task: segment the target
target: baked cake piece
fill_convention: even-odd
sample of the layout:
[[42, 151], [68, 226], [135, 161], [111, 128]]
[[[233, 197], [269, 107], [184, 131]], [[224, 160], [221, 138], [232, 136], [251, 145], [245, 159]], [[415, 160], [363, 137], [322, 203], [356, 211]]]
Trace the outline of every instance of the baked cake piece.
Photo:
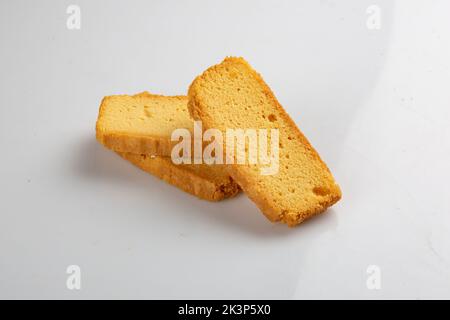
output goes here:
[[191, 132], [193, 128], [193, 121], [187, 109], [187, 97], [183, 96], [170, 97], [151, 94], [146, 92], [131, 96], [127, 95], [116, 95], [105, 97], [101, 103], [96, 128], [96, 136], [98, 141], [108, 148], [118, 153], [125, 159], [136, 165], [145, 171], [154, 175], [172, 184], [189, 193], [206, 200], [216, 201], [236, 195], [240, 190], [239, 186], [230, 178], [223, 165], [191, 164], [174, 164], [170, 157], [172, 146], [179, 142], [171, 142], [171, 132], [178, 128], [186, 128]]
[[177, 142], [171, 142], [171, 134], [174, 129], [179, 128], [185, 128], [192, 132], [193, 125], [193, 121], [187, 109], [187, 103], [188, 101], [186, 96], [169, 96], [155, 95], [147, 92], [143, 92], [135, 95], [114, 95], [105, 97], [101, 103], [96, 128], [96, 134], [97, 140], [108, 148], [115, 151], [122, 152], [129, 152], [139, 154], [170, 156], [172, 148]]
[[226, 129], [246, 128], [267, 129], [279, 129], [279, 172], [272, 175], [261, 175], [261, 164], [231, 164], [227, 167], [230, 174], [248, 196], [271, 221], [280, 221], [292, 226], [300, 223], [306, 219], [322, 212], [341, 198], [341, 192], [328, 168], [311, 145], [279, 103], [270, 89], [259, 74], [242, 58], [227, 58], [221, 63], [211, 67], [193, 81], [188, 92], [189, 101], [188, 106], [191, 116], [196, 120], [201, 120], [204, 129], [215, 128], [221, 130], [225, 136]]

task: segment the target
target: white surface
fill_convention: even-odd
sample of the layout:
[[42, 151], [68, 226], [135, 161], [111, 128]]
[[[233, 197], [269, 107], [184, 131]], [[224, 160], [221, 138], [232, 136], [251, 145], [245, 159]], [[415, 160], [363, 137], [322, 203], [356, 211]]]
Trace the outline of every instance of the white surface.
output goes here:
[[[322, 1], [295, 2], [188, 1], [122, 1], [3, 1], [0, 5], [0, 85], [0, 145], [2, 149], [0, 191], [0, 298], [450, 298], [450, 87], [450, 3], [446, 1]], [[104, 95], [148, 91], [167, 94], [184, 94], [193, 78], [208, 66], [221, 61], [225, 55], [242, 55], [263, 75], [279, 99], [326, 161], [343, 190], [343, 200], [325, 214], [294, 229], [269, 223], [245, 196], [216, 204], [200, 201], [147, 175], [95, 143], [94, 127], [100, 100]], [[66, 289], [67, 265], [80, 265], [82, 273], [82, 290], [73, 291]], [[81, 7], [81, 31], [66, 29], [66, 7], [73, 2]], [[382, 8], [381, 30], [366, 29], [366, 8], [373, 3]], [[381, 268], [381, 290], [368, 290], [366, 267], [375, 264]]]

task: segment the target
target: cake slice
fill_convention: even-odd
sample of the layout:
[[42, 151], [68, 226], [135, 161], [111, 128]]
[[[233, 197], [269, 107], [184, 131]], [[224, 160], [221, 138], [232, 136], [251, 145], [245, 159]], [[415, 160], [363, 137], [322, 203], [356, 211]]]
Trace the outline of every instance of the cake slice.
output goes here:
[[210, 166], [205, 164], [191, 165], [185, 164], [177, 165], [173, 164], [170, 157], [153, 156], [116, 152], [123, 158], [129, 161], [146, 172], [151, 174], [183, 190], [204, 200], [217, 201], [236, 195], [239, 191], [239, 187], [230, 177], [223, 165]]
[[240, 188], [230, 177], [223, 166], [219, 165], [195, 164], [190, 165], [184, 164], [177, 165], [173, 163], [170, 157], [172, 146], [178, 142], [171, 142], [171, 132], [178, 128], [184, 128], [193, 131], [193, 121], [187, 109], [187, 97], [183, 96], [170, 97], [152, 94], [144, 92], [132, 96], [126, 95], [115, 95], [105, 97], [101, 103], [96, 128], [96, 137], [99, 142], [142, 169], [189, 193], [206, 200], [216, 201], [233, 196], [239, 192]]
[[171, 142], [171, 134], [174, 129], [179, 128], [185, 128], [192, 131], [193, 125], [193, 121], [187, 109], [187, 103], [188, 101], [186, 96], [167, 96], [155, 95], [147, 92], [143, 92], [135, 95], [114, 95], [105, 97], [102, 102], [100, 108], [96, 128], [96, 134], [97, 140], [108, 148], [115, 151], [142, 154], [166, 156], [170, 156], [172, 148], [177, 142]]
[[227, 167], [230, 174], [248, 196], [271, 221], [280, 221], [293, 226], [321, 212], [338, 201], [341, 197], [340, 189], [326, 165], [279, 103], [270, 89], [259, 74], [242, 58], [226, 58], [223, 62], [208, 69], [194, 80], [189, 89], [188, 95], [189, 99], [188, 107], [191, 115], [195, 120], [201, 120], [204, 129], [214, 128], [220, 130], [225, 135], [226, 130], [240, 128], [279, 129], [279, 167], [277, 173], [270, 175], [261, 175], [262, 164], [231, 164]]

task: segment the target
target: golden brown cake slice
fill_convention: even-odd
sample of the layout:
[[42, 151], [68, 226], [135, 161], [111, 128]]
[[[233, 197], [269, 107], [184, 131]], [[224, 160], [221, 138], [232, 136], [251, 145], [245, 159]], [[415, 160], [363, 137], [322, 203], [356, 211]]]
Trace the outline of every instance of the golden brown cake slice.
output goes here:
[[277, 173], [272, 175], [261, 175], [261, 164], [233, 164], [228, 166], [230, 175], [271, 221], [281, 221], [291, 226], [298, 224], [310, 217], [321, 212], [338, 201], [341, 197], [341, 192], [328, 168], [311, 145], [279, 103], [270, 89], [257, 72], [242, 58], [226, 58], [223, 62], [208, 69], [201, 75], [194, 80], [189, 89], [188, 95], [189, 99], [188, 107], [192, 117], [197, 120], [201, 120], [204, 129], [215, 128], [223, 132], [224, 137], [227, 129], [246, 128], [267, 129], [279, 129], [279, 169]]
[[129, 161], [146, 172], [151, 174], [185, 191], [202, 199], [213, 201], [218, 201], [235, 195], [240, 191], [239, 187], [230, 177], [223, 166], [218, 165], [214, 166], [210, 166], [205, 164], [191, 165], [184, 164], [178, 165], [173, 164], [170, 157], [152, 156], [116, 152], [123, 158]]
[[178, 142], [171, 142], [171, 133], [176, 128], [185, 128], [191, 131], [193, 127], [193, 121], [187, 109], [187, 96], [164, 96], [151, 94], [147, 92], [143, 92], [135, 95], [114, 95], [105, 97], [102, 102], [100, 108], [96, 128], [96, 134], [97, 140], [111, 150], [122, 152], [129, 152], [139, 154], [144, 154], [170, 156], [172, 147]]
[[[127, 95], [115, 95], [105, 97], [101, 103], [96, 128], [96, 134], [97, 140], [108, 148], [119, 153], [122, 157], [148, 172], [185, 191], [203, 199], [215, 201], [233, 196], [240, 191], [239, 187], [230, 177], [223, 167], [219, 165], [195, 164], [190, 165], [184, 164], [177, 165], [172, 162], [170, 156], [172, 146], [179, 142], [171, 142], [171, 134], [174, 129], [185, 128], [191, 132], [193, 128], [193, 121], [187, 109], [187, 97], [183, 96], [172, 97], [168, 96], [154, 95], [146, 92], [131, 96]], [[159, 155], [154, 157], [149, 155]]]

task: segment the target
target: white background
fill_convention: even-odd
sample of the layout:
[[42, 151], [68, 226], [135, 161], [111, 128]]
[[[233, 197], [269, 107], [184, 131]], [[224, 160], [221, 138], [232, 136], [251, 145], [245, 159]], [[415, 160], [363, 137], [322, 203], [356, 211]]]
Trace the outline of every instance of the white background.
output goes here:
[[[0, 146], [2, 150], [0, 172], [0, 298], [317, 298], [450, 298], [450, 35], [450, 1], [329, 1], [29, 1], [2, 1], [0, 5]], [[245, 196], [215, 204], [201, 201], [142, 172], [96, 143], [94, 130], [99, 104], [104, 95], [148, 91], [164, 94], [185, 94], [192, 79], [207, 67], [220, 61], [227, 55], [243, 56], [258, 70], [330, 168], [343, 191], [343, 199], [328, 212], [295, 228], [270, 223]], [[66, 289], [66, 267], [73, 264], [81, 266], [82, 289], [78, 291]], [[68, 30], [66, 8], [72, 3], [81, 7], [81, 30]], [[373, 4], [381, 8], [381, 30], [368, 30], [366, 9]], [[369, 290], [366, 285], [368, 265], [381, 267], [381, 290]]]

